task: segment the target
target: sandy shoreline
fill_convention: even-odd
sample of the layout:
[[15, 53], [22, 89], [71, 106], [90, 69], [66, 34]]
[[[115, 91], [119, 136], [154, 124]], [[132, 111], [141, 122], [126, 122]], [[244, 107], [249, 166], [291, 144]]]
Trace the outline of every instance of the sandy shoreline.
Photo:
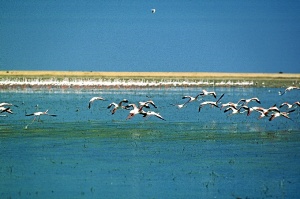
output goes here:
[[73, 71], [0, 71], [0, 89], [23, 88], [99, 88], [121, 88], [170, 87], [188, 87], [211, 86], [219, 86], [266, 87], [285, 87], [293, 85], [300, 86], [300, 74], [261, 73], [225, 73], [195, 72], [95, 72]]
[[34, 77], [32, 76], [39, 77], [100, 77], [117, 77], [122, 78], [131, 77], [131, 78], [135, 77], [140, 78], [240, 78], [238, 79], [246, 78], [250, 78], [283, 79], [300, 79], [300, 74], [296, 73], [282, 73], [284, 74], [276, 73], [233, 73], [211, 72], [104, 72], [72, 71], [0, 71], [0, 77], [14, 76], [15, 77]]

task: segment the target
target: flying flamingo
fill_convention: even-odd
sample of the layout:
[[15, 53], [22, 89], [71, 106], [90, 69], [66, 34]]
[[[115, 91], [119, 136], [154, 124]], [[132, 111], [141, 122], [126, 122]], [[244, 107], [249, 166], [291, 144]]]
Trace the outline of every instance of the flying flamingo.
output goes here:
[[106, 100], [104, 98], [100, 97], [92, 97], [89, 102], [88, 108], [90, 109], [91, 108], [91, 104], [96, 100]]
[[237, 106], [238, 108], [238, 103], [228, 102], [229, 103], [222, 104], [220, 109], [224, 108], [222, 107], [227, 107], [228, 106], [233, 108], [238, 109]]
[[[259, 112], [261, 114], [258, 119], [260, 119], [264, 117], [268, 117], [269, 115], [269, 113], [281, 112], [280, 111], [276, 106], [276, 104], [274, 104], [274, 105], [267, 109], [262, 107], [252, 107], [248, 108], [248, 115], [247, 113], [248, 117], [251, 113], [253, 111]], [[246, 109], [247, 109], [247, 106], [242, 106]]]
[[8, 106], [12, 106], [19, 107], [16, 105], [14, 105], [10, 103], [2, 102], [4, 103], [0, 103], [0, 107]]
[[12, 110], [10, 108], [0, 107], [0, 113], [6, 112], [12, 114], [13, 114]]
[[214, 92], [210, 92], [203, 89], [201, 93], [197, 94], [202, 96], [213, 95], [215, 99], [216, 97], [216, 93]]
[[299, 90], [300, 88], [295, 86], [289, 86], [291, 87], [287, 87], [283, 92], [279, 91], [279, 93], [278, 91], [279, 95], [282, 95], [289, 91], [294, 90], [292, 89], [296, 89]]
[[269, 110], [261, 107], [254, 107], [242, 106], [242, 109], [243, 107], [246, 111], [247, 109], [247, 115], [248, 117], [251, 113], [251, 112], [255, 111], [259, 113], [260, 113], [260, 115], [258, 119], [260, 119], [264, 117], [268, 116]]
[[45, 112], [36, 112], [29, 114], [25, 114], [25, 116], [35, 116], [34, 119], [34, 121], [37, 117], [38, 119], [39, 120], [41, 115], [47, 115], [55, 117], [58, 115], [53, 114], [49, 114], [47, 109]]
[[198, 112], [200, 112], [201, 108], [205, 105], [209, 105], [214, 106], [219, 108], [218, 104], [220, 100], [221, 100], [224, 95], [223, 93], [220, 98], [215, 102], [211, 101], [206, 101], [201, 103], [199, 106]]
[[154, 108], [158, 108], [157, 107], [153, 101], [151, 100], [144, 102], [139, 102], [140, 107], [150, 108], [149, 104], [151, 104]]
[[[13, 114], [12, 110], [9, 108], [4, 107], [6, 106], [12, 106], [19, 107], [16, 105], [14, 105], [10, 103], [3, 102], [1, 103], [0, 104], [0, 113], [6, 112], [12, 114]], [[0, 116], [5, 117], [7, 116], [5, 115], [0, 115]]]
[[236, 114], [237, 114], [241, 113], [240, 114], [245, 112], [248, 110], [240, 112], [242, 111], [240, 110], [244, 107], [239, 107], [241, 108], [237, 109], [233, 107], [230, 106], [224, 110], [224, 113], [231, 110], [232, 111], [228, 116]]
[[155, 116], [162, 120], [165, 120], [160, 114], [153, 111], [148, 111], [140, 114], [144, 115], [142, 116], [144, 117]]
[[296, 111], [295, 110], [294, 108], [293, 110], [291, 110], [287, 112], [275, 112], [274, 115], [273, 113], [269, 119], [269, 121], [271, 121], [277, 117], [283, 116], [284, 117], [288, 119], [292, 120], [288, 115], [292, 112]]
[[293, 105], [298, 106], [300, 107], [300, 101], [297, 101], [293, 103]]
[[293, 106], [293, 104], [289, 104], [290, 103], [286, 102], [283, 103], [278, 107], [281, 108], [285, 106], [289, 109], [291, 109]]
[[45, 112], [36, 112], [29, 114], [25, 114], [25, 116], [34, 116], [34, 118], [32, 122], [25, 127], [25, 129], [27, 129], [28, 125], [32, 124], [38, 117], [38, 121], [40, 121], [40, 116], [45, 115], [51, 116], [54, 117], [58, 116], [54, 114], [49, 114], [47, 109]]
[[252, 101], [256, 101], [257, 103], [261, 104], [260, 100], [256, 97], [248, 99], [240, 99], [238, 102], [239, 105], [239, 102], [244, 102], [243, 105], [247, 105], [248, 103]]
[[183, 96], [182, 99], [187, 99], [188, 97], [188, 101], [183, 104], [186, 105], [186, 104], [194, 101], [198, 101], [197, 100], [200, 95], [200, 94], [196, 95], [195, 97], [189, 96]]
[[109, 108], [107, 109], [111, 108], [113, 105], [114, 107], [111, 112], [112, 112], [113, 115], [118, 109], [123, 109], [126, 107], [122, 106], [123, 101], [124, 103], [128, 103], [128, 100], [126, 99], [124, 99], [122, 100], [117, 104], [113, 102], [110, 104], [109, 104], [107, 108]]
[[157, 107], [154, 103], [154, 102], [150, 100], [151, 101], [143, 102], [139, 102], [140, 106], [138, 107], [134, 104], [129, 104], [126, 106], [124, 107], [127, 109], [131, 107], [133, 108], [130, 112], [127, 118], [128, 119], [130, 119], [137, 114], [140, 114], [145, 115], [146, 112], [142, 109], [145, 107], [146, 108], [150, 108], [149, 104], [150, 104], [154, 107], [157, 108]]
[[136, 104], [129, 104], [124, 107], [127, 109], [131, 107], [133, 108], [129, 113], [129, 114], [126, 119], [130, 119], [136, 115], [139, 114], [145, 114], [146, 112], [142, 110], [144, 106], [137, 107]]

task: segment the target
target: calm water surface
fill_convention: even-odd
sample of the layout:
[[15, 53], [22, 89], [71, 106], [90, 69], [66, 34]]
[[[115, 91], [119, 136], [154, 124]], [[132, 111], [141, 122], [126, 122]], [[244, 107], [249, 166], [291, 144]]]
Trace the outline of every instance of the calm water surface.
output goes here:
[[[299, 109], [289, 115], [294, 121], [279, 117], [270, 122], [265, 118], [258, 120], [259, 113], [252, 113], [248, 118], [245, 114], [229, 116], [218, 108], [205, 107], [198, 113], [199, 102], [190, 103], [185, 109], [178, 109], [170, 104], [179, 104], [186, 101], [180, 98], [185, 95], [195, 95], [201, 90], [194, 88], [113, 90], [54, 92], [43, 91], [27, 92], [0, 92], [0, 102], [12, 102], [20, 107], [12, 107], [14, 114], [0, 118], [0, 198], [189, 198], [298, 198], [300, 185], [300, 132]], [[215, 90], [219, 96], [225, 93], [222, 103], [235, 102], [242, 98], [259, 97], [262, 106], [267, 108], [275, 104], [279, 105], [286, 101], [292, 103], [300, 99], [300, 92], [292, 91], [282, 96], [278, 96], [278, 89], [270, 88], [207, 88], [207, 90]], [[146, 119], [138, 115], [127, 121], [128, 110], [118, 110], [113, 116], [107, 108], [108, 104], [127, 98], [132, 103], [149, 100], [149, 96], [156, 104], [158, 109], [150, 108], [162, 115], [166, 121], [153, 117]], [[40, 121], [32, 122], [33, 117], [26, 117], [25, 113], [48, 110], [50, 114], [57, 114], [57, 117], [42, 116]], [[103, 96], [107, 101], [95, 101], [91, 109], [87, 108], [89, 99], [94, 96]], [[205, 100], [215, 100], [210, 95]], [[258, 106], [253, 101], [249, 106]]]

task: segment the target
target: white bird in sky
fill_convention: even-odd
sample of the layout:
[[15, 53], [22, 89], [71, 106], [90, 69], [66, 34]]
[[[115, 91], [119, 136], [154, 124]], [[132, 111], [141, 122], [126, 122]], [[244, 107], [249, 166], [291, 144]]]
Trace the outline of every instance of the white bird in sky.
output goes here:
[[104, 100], [104, 98], [100, 97], [92, 97], [89, 102], [88, 108], [90, 109], [91, 108], [91, 104], [96, 100]]
[[151, 8], [151, 12], [154, 14], [156, 11], [157, 10], [153, 8], [152, 10]]
[[107, 108], [109, 108], [107, 109], [111, 108], [113, 105], [114, 107], [111, 112], [113, 114], [119, 109], [123, 109], [126, 107], [122, 106], [122, 103], [128, 103], [128, 100], [126, 99], [122, 99], [124, 100], [121, 100], [118, 104], [113, 102], [110, 104], [109, 104]]

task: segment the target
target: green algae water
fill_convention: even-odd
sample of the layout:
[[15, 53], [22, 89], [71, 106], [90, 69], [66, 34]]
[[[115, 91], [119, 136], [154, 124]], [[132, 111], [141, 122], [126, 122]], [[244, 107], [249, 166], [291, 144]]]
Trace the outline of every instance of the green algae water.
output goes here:
[[[121, 89], [93, 91], [49, 92], [45, 91], [31, 92], [2, 92], [0, 96], [1, 102], [11, 102], [19, 107], [11, 107], [14, 113], [0, 118], [0, 198], [189, 198], [297, 198], [299, 194], [300, 180], [300, 133], [299, 108], [290, 114], [291, 120], [284, 118], [277, 118], [270, 122], [267, 118], [257, 119], [259, 114], [254, 112], [250, 115], [242, 114], [230, 116], [218, 108], [204, 107], [198, 113], [198, 107], [202, 100], [188, 104], [184, 109], [178, 109], [173, 104], [185, 103], [181, 96], [198, 94], [201, 90], [194, 88], [175, 88], [171, 89]], [[292, 103], [300, 99], [300, 91], [292, 91], [280, 97], [276, 88], [214, 88], [218, 96], [225, 93], [221, 103], [236, 102], [242, 98], [258, 97], [261, 102], [260, 106], [267, 108], [275, 104], [279, 105], [284, 102]], [[160, 113], [166, 120], [166, 122], [155, 117], [143, 118], [140, 114], [127, 121], [128, 110], [118, 110], [113, 116], [107, 106], [112, 102], [117, 102], [125, 98], [131, 103], [152, 99], [159, 108], [150, 110]], [[33, 118], [24, 114], [46, 110], [57, 117], [44, 116], [33, 122]], [[102, 96], [107, 101], [97, 101], [92, 104], [92, 108], [88, 109], [89, 99], [94, 96]], [[208, 96], [202, 99], [212, 101], [214, 97]], [[252, 101], [250, 105], [259, 106]]]

